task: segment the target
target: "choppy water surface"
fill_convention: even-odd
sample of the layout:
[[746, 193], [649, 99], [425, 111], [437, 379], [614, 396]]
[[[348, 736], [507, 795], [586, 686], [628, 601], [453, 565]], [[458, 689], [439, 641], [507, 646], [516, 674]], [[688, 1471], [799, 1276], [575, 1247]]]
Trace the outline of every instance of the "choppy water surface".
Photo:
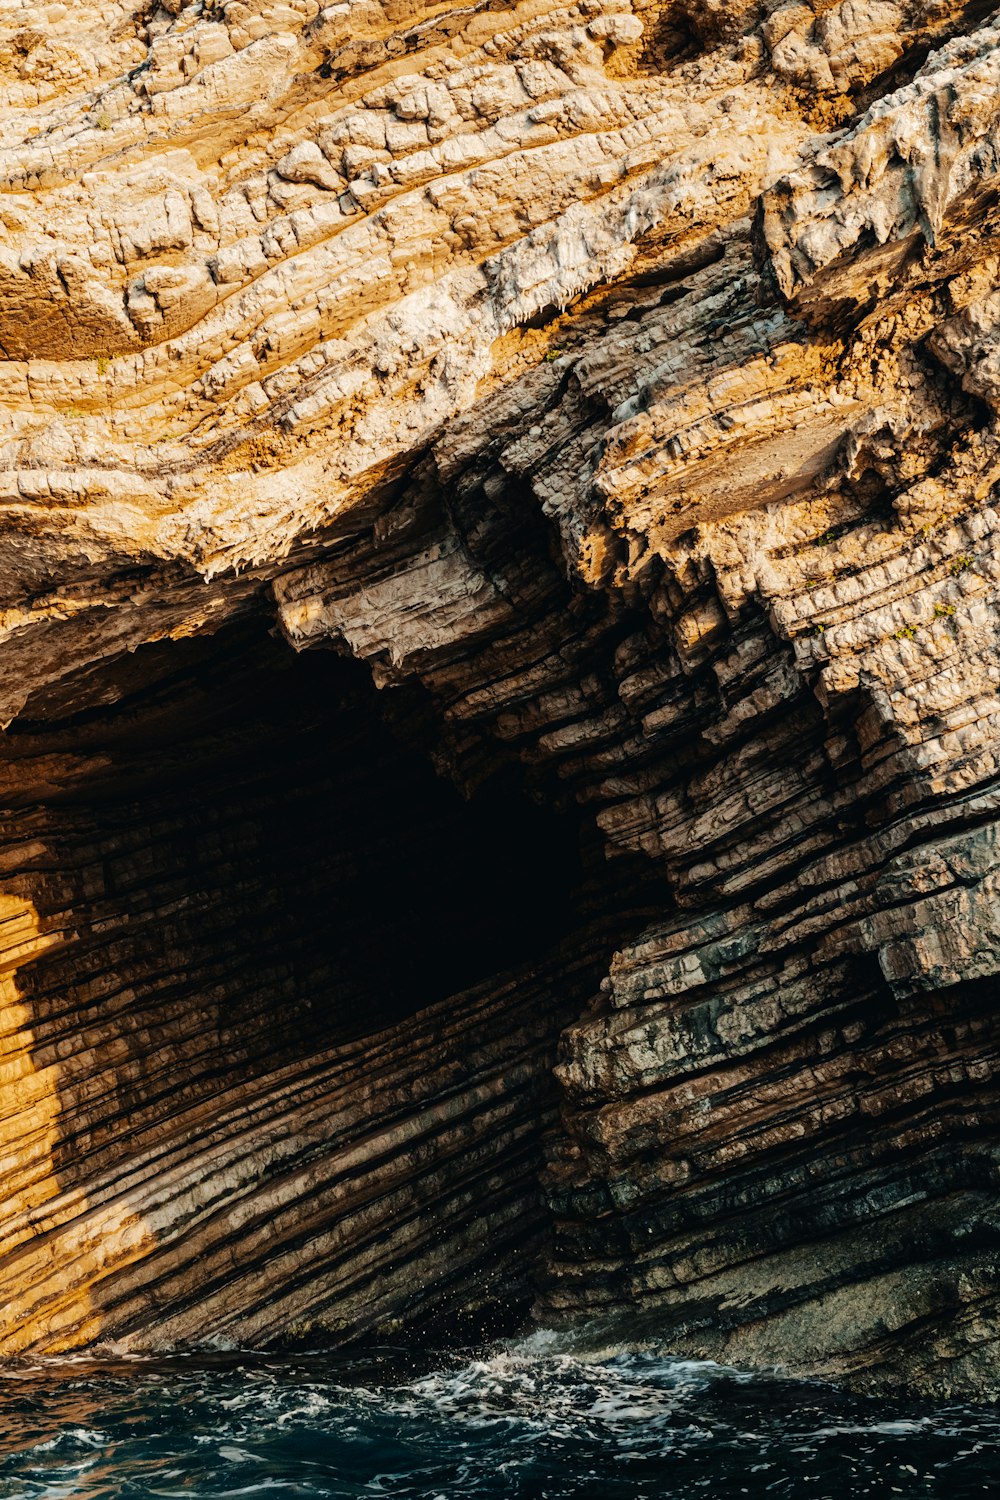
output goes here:
[[538, 1335], [473, 1358], [460, 1354], [425, 1358], [419, 1368], [401, 1351], [379, 1350], [362, 1360], [326, 1355], [58, 1363], [0, 1368], [0, 1497], [136, 1497], [339, 1497], [383, 1496], [430, 1500], [476, 1497], [534, 1500], [579, 1497], [791, 1496], [814, 1500], [867, 1496], [1000, 1496], [1000, 1413], [996, 1409], [862, 1401], [818, 1383], [740, 1374], [711, 1365], [681, 1362], [651, 1350], [580, 1355], [552, 1336]]

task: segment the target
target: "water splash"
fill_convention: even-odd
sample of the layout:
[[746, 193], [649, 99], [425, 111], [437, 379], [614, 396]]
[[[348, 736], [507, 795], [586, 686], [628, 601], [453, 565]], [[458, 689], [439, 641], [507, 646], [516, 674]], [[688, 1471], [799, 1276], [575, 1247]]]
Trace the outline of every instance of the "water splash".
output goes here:
[[46, 1361], [0, 1369], [0, 1500], [219, 1500], [252, 1495], [348, 1500], [379, 1496], [410, 1500], [631, 1500], [635, 1497], [739, 1496], [842, 1500], [845, 1496], [967, 1497], [1000, 1494], [1000, 1414], [996, 1409], [862, 1400], [827, 1385], [672, 1358], [658, 1348], [538, 1333], [476, 1354], [421, 1356], [388, 1347], [353, 1357], [318, 1353], [284, 1358], [235, 1354], [164, 1359]]

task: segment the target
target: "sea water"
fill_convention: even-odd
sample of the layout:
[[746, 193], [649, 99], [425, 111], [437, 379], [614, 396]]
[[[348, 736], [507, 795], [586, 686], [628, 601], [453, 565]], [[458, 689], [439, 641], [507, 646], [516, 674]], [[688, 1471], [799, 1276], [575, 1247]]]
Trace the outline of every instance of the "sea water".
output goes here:
[[997, 1408], [858, 1398], [827, 1384], [680, 1360], [652, 1347], [582, 1349], [555, 1335], [539, 1334], [482, 1351], [416, 1355], [388, 1347], [358, 1357], [317, 1353], [278, 1357], [235, 1353], [153, 1359], [81, 1359], [0, 1366], [0, 1496], [7, 1500], [181, 1497], [185, 1500], [387, 1497], [432, 1500], [474, 1497], [537, 1500], [766, 1496], [826, 1500], [871, 1496], [1000, 1496], [1000, 1412]]

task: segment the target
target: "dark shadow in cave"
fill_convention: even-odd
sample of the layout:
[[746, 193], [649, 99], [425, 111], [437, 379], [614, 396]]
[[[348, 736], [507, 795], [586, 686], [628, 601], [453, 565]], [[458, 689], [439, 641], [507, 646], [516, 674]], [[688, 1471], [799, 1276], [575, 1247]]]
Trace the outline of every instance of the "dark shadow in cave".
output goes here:
[[86, 1056], [114, 1031], [130, 1055], [115, 1074], [105, 1129], [73, 1129], [71, 1108], [56, 1154], [71, 1177], [114, 1148], [124, 1114], [136, 1130], [210, 1093], [235, 1070], [249, 1077], [347, 1039], [371, 1034], [438, 1001], [553, 949], [572, 929], [581, 872], [577, 820], [533, 804], [509, 777], [499, 776], [468, 801], [386, 725], [367, 669], [328, 650], [297, 655], [256, 620], [227, 628], [218, 635], [148, 647], [113, 667], [117, 683], [90, 684], [98, 701], [118, 690], [120, 701], [48, 722], [23, 723], [3, 739], [3, 758], [18, 761], [27, 801], [36, 757], [71, 756], [78, 770], [41, 789], [31, 819], [41, 823], [61, 876], [52, 891], [42, 878], [33, 897], [44, 921], [69, 897], [74, 937], [19, 971], [18, 984], [30, 1006], [40, 1060], [72, 1034], [74, 1051], [62, 1066], [64, 1094], [88, 1087]]
[[[294, 948], [297, 990], [313, 999], [314, 1020], [340, 1034], [392, 1021], [543, 952], [566, 934], [573, 916], [573, 891], [581, 877], [576, 822], [525, 798], [511, 773], [500, 774], [467, 802], [420, 751], [401, 744], [383, 720], [367, 668], [322, 649], [297, 656], [282, 643], [267, 639], [254, 642], [256, 694], [241, 753], [217, 774], [197, 779], [183, 789], [191, 811], [227, 799], [252, 804], [258, 830], [255, 856], [287, 927], [300, 929]], [[349, 984], [365, 1007], [363, 1014], [344, 1015], [334, 998], [338, 984]], [[331, 996], [331, 1015], [323, 1016], [323, 992]], [[276, 762], [272, 748], [276, 736], [282, 746]]]

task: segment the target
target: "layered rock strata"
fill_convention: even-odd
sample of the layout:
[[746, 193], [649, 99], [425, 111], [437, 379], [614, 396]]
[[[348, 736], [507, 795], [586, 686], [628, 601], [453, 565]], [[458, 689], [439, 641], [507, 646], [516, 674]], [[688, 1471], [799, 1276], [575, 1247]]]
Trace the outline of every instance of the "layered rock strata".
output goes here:
[[[291, 1320], [341, 1337], [538, 1292], [538, 1318], [625, 1322], [688, 1352], [966, 1394], [1000, 1390], [995, 978], [999, 967], [997, 803], [997, 253], [1000, 33], [989, 7], [941, 0], [448, 5], [177, 2], [165, 7], [21, 5], [0, 13], [2, 210], [0, 616], [11, 1187], [0, 1281], [11, 1309], [4, 1349], [278, 1336]], [[253, 672], [236, 672], [214, 745], [187, 756], [191, 637], [233, 638], [269, 622], [292, 651], [355, 657], [382, 691], [310, 720], [308, 685], [282, 736], [236, 707], [255, 695]], [[458, 913], [405, 998], [392, 963], [360, 964], [364, 944], [400, 947], [431, 923], [432, 899], [401, 924], [398, 891], [353, 904], [350, 925], [269, 916], [294, 852], [277, 765], [308, 722], [312, 770], [302, 785], [322, 832], [294, 885], [308, 914], [344, 899], [365, 822], [342, 799], [384, 806], [378, 870], [402, 863]], [[401, 764], [357, 729], [378, 712], [476, 806], [516, 789], [477, 844], [503, 878], [483, 895], [500, 922], [474, 923], [446, 871], [474, 866], [471, 841], [428, 870], [430, 792], [394, 804]], [[525, 865], [546, 871], [553, 930], [513, 943], [528, 913], [505, 904], [525, 878], [496, 854], [504, 824], [524, 829]], [[249, 738], [259, 748], [258, 789], [219, 798]], [[538, 833], [523, 799], [557, 810], [571, 834]], [[177, 853], [205, 817], [210, 856]], [[171, 1058], [188, 1101], [164, 1106]]]

